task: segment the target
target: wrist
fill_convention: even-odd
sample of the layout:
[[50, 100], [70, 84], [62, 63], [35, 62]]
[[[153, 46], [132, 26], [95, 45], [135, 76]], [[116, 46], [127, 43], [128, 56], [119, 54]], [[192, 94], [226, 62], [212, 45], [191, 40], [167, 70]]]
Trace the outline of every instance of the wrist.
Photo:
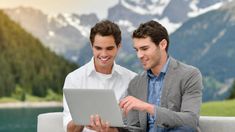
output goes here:
[[83, 130], [84, 126], [78, 125], [77, 125], [72, 121], [70, 121], [67, 126], [67, 131], [70, 132], [81, 132]]
[[156, 107], [152, 104], [146, 103], [145, 111], [152, 115], [153, 116], [155, 112], [154, 111], [154, 107]]
[[119, 128], [111, 127], [109, 131], [110, 132], [119, 132], [118, 129]]

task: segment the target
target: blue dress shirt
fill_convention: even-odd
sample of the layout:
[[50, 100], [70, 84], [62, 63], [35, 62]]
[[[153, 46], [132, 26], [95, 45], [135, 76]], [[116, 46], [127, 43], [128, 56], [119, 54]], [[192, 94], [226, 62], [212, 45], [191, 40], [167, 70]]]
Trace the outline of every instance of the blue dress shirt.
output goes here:
[[[159, 75], [157, 76], [156, 76], [152, 73], [151, 69], [147, 71], [148, 79], [149, 77], [148, 84], [148, 97], [147, 99], [148, 103], [152, 104], [156, 106], [160, 106], [161, 104], [161, 94], [163, 86], [163, 82], [165, 74], [166, 74], [169, 63], [169, 58], [168, 58], [166, 63], [162, 69]], [[156, 109], [153, 117], [149, 113], [147, 116], [148, 132], [161, 132], [161, 130], [157, 128], [154, 127], [154, 123], [157, 118], [156, 111]]]

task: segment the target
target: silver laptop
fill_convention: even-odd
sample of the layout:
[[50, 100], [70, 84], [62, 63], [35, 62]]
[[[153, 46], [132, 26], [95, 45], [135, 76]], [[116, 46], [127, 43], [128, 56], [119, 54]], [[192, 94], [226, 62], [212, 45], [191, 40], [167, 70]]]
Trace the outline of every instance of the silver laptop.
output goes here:
[[110, 126], [115, 127], [125, 127], [133, 129], [140, 129], [139, 127], [129, 126], [124, 125], [122, 118], [122, 113], [120, 109], [113, 90], [111, 89], [66, 89], [66, 87], [63, 91], [72, 117], [72, 120], [76, 123], [74, 124], [86, 125], [90, 125], [90, 115], [94, 115], [98, 114], [101, 118], [102, 120], [107, 121], [109, 122]]

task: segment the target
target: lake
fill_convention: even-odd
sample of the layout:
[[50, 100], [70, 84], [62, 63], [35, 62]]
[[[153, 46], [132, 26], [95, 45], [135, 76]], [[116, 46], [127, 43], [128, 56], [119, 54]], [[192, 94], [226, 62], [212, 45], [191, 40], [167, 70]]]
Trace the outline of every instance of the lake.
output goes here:
[[0, 109], [0, 132], [36, 132], [37, 130], [37, 117], [40, 113], [53, 112], [60, 112], [62, 111], [62, 107], [55, 107], [51, 108], [14, 108]]

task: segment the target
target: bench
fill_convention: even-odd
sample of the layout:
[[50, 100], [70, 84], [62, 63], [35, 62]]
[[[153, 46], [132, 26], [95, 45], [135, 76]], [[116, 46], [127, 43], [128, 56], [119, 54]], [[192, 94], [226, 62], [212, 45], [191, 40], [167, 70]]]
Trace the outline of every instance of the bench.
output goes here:
[[[224, 117], [206, 116], [202, 116], [200, 117], [199, 126], [202, 132], [235, 132], [235, 117]], [[51, 131], [60, 132], [64, 132], [63, 127], [63, 113], [61, 112], [53, 112], [51, 113], [46, 113], [40, 114], [38, 115], [37, 124], [37, 132], [53, 132]]]

